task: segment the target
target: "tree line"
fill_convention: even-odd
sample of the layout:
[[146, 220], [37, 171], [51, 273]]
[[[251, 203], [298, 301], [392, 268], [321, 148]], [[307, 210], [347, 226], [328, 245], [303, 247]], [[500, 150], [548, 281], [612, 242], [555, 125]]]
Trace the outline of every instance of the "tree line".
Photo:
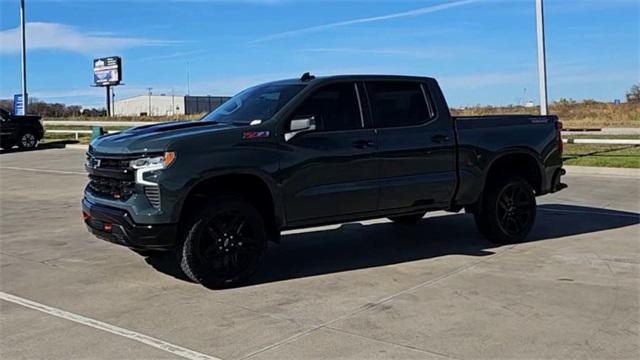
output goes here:
[[[106, 116], [106, 108], [84, 108], [79, 105], [68, 105], [60, 103], [48, 103], [35, 98], [29, 99], [28, 113], [33, 114], [37, 114], [44, 117], [95, 117]], [[13, 99], [0, 99], [0, 108], [4, 109], [10, 112], [13, 112]]]
[[[48, 103], [32, 97], [29, 101], [28, 113], [33, 114], [37, 114], [44, 117], [98, 117], [107, 115], [106, 108], [84, 108], [79, 105], [68, 105], [60, 103]], [[640, 83], [632, 86], [626, 94], [626, 99], [629, 104], [640, 104]], [[13, 99], [0, 99], [0, 108], [4, 109], [10, 112], [13, 111]], [[552, 105], [574, 105], [579, 103], [575, 100], [561, 98]], [[600, 103], [594, 100], [584, 100], [579, 104], [590, 105]]]

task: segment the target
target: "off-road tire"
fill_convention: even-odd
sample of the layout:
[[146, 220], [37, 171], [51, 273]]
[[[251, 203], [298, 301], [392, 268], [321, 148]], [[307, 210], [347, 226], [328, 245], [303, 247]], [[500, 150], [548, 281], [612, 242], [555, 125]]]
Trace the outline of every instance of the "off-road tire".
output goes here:
[[192, 280], [210, 288], [225, 288], [237, 286], [247, 281], [254, 273], [258, 267], [266, 250], [267, 244], [267, 233], [264, 220], [261, 214], [250, 202], [235, 196], [221, 196], [210, 199], [202, 210], [194, 215], [187, 226], [185, 239], [176, 251], [180, 267], [186, 276]]
[[498, 244], [508, 244], [522, 242], [528, 235], [534, 224], [536, 216], [536, 201], [534, 191], [528, 182], [520, 177], [511, 177], [488, 184], [481, 203], [474, 215], [475, 222], [478, 229], [488, 240]]

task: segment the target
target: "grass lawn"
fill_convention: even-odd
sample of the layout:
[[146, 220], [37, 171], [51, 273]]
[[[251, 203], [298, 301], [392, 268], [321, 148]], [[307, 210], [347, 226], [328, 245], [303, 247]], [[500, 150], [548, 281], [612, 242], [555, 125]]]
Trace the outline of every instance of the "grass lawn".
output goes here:
[[621, 139], [630, 140], [628, 139], [635, 140], [640, 139], [640, 134], [592, 134], [594, 135], [586, 134], [563, 134], [562, 137], [568, 139]]
[[565, 144], [564, 157], [564, 164], [569, 165], [607, 167], [640, 168], [640, 146], [628, 145], [610, 145], [588, 144]]

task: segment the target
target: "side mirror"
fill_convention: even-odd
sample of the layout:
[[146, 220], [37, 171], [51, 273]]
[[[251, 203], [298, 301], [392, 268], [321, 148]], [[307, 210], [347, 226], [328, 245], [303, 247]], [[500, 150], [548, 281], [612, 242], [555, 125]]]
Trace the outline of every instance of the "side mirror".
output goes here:
[[316, 130], [316, 124], [314, 115], [309, 117], [295, 118], [291, 121], [290, 125], [289, 130], [285, 135], [285, 141], [288, 141], [297, 135], [302, 133]]

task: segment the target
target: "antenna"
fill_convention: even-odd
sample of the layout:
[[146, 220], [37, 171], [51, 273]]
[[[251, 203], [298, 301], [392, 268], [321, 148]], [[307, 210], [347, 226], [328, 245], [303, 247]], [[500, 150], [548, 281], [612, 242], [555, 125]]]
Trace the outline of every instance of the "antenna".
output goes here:
[[305, 72], [307, 73], [304, 73], [300, 79], [300, 80], [304, 82], [312, 80], [316, 78], [315, 76], [310, 74], [310, 72]]

